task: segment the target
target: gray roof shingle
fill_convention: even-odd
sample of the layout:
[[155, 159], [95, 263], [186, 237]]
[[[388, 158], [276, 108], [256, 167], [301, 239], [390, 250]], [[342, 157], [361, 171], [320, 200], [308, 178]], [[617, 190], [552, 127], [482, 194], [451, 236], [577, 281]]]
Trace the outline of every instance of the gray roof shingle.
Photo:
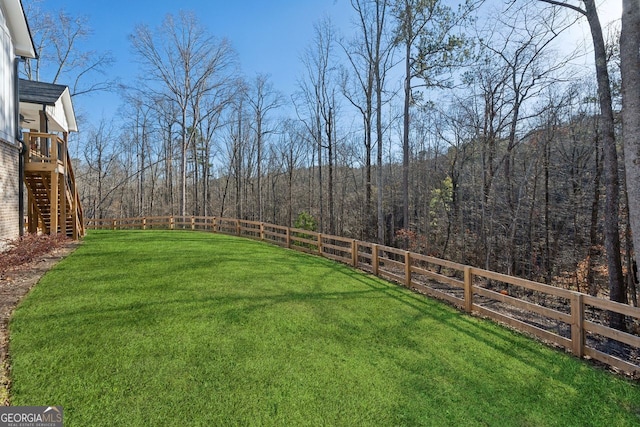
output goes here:
[[22, 79], [20, 79], [19, 86], [19, 98], [20, 102], [24, 102], [45, 105], [55, 105], [55, 102], [60, 98], [67, 86], [42, 82], [33, 81]]

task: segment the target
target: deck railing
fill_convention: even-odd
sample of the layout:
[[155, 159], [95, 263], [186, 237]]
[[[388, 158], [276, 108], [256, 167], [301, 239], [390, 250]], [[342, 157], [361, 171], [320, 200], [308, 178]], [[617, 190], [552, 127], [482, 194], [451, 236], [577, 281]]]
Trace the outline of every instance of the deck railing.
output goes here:
[[[447, 301], [468, 313], [480, 315], [502, 323], [569, 351], [578, 357], [594, 359], [611, 367], [636, 376], [640, 374], [640, 308], [614, 302], [578, 292], [386, 246], [305, 230], [260, 222], [228, 218], [206, 217], [179, 217], [169, 216], [115, 219], [92, 219], [87, 222], [88, 229], [179, 229], [200, 230], [246, 237], [329, 258], [392, 281], [424, 294]], [[609, 327], [607, 321], [611, 311], [626, 316], [628, 331], [624, 332]]]
[[65, 142], [59, 135], [39, 132], [28, 132], [23, 135], [28, 148], [26, 159], [26, 163], [42, 163], [53, 164], [58, 163], [62, 165], [64, 164], [66, 151]]
[[[73, 238], [76, 239], [84, 235], [84, 223], [83, 212], [78, 191], [77, 192], [75, 177], [67, 142], [66, 135], [63, 140], [59, 135], [39, 132], [26, 132], [23, 137], [28, 149], [24, 152], [25, 164], [25, 174], [45, 175], [58, 174], [64, 178], [57, 180], [57, 190], [60, 194], [59, 201], [62, 205], [58, 207], [58, 201], [52, 199], [58, 212], [54, 212], [54, 217], [59, 213], [63, 217], [69, 214], [72, 218], [72, 228]], [[56, 220], [56, 232], [59, 225], [64, 230], [67, 218], [61, 218], [61, 222]], [[35, 216], [31, 220], [33, 226], [39, 224]], [[52, 193], [56, 193], [56, 189], [52, 189]]]

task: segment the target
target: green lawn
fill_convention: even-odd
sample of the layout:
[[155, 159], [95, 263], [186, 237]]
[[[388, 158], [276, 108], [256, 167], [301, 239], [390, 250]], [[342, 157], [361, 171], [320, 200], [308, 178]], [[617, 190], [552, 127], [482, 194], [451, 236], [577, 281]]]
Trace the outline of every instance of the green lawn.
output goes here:
[[199, 232], [165, 231], [93, 231], [79, 249], [48, 273], [16, 311], [11, 323], [12, 405], [63, 405], [66, 426], [158, 426], [275, 425], [279, 426], [326, 425], [363, 426], [423, 425], [446, 426], [488, 425], [493, 426], [613, 426], [640, 425], [640, 387], [494, 324], [462, 314], [452, 308], [331, 261], [245, 239]]

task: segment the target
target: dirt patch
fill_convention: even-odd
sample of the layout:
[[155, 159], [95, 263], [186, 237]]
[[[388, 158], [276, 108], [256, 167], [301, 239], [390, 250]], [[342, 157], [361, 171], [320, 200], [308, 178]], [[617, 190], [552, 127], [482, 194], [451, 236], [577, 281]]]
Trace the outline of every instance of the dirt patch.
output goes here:
[[[34, 257], [28, 257], [19, 265], [8, 267], [0, 271], [0, 406], [9, 406], [10, 372], [10, 362], [8, 356], [8, 346], [9, 342], [8, 329], [9, 320], [14, 310], [22, 299], [35, 285], [47, 271], [77, 248], [80, 243], [69, 241], [56, 241], [56, 243], [47, 242], [48, 246], [45, 250]], [[0, 255], [5, 260], [13, 255], [11, 250]], [[20, 241], [14, 245], [14, 249], [19, 249]], [[35, 249], [32, 253], [41, 251]]]

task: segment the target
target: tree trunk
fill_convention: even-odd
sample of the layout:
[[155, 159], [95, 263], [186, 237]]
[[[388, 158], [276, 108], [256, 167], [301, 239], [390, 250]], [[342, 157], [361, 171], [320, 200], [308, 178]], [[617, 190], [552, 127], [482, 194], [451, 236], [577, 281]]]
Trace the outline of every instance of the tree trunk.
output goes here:
[[371, 160], [372, 150], [372, 142], [371, 119], [372, 113], [371, 102], [368, 100], [368, 118], [365, 122], [366, 129], [365, 130], [365, 177], [366, 182], [365, 185], [365, 209], [364, 216], [365, 220], [364, 229], [362, 234], [367, 241], [372, 234], [370, 230], [373, 229], [373, 225], [372, 192], [372, 164]]
[[326, 122], [327, 145], [328, 153], [328, 198], [329, 220], [329, 233], [335, 235], [336, 233], [335, 221], [334, 192], [334, 144], [333, 113], [332, 107], [329, 107], [329, 113]]
[[410, 226], [409, 221], [409, 169], [410, 165], [409, 152], [410, 108], [411, 94], [411, 51], [412, 41], [409, 36], [406, 41], [405, 64], [404, 100], [403, 113], [403, 154], [402, 177], [402, 190], [403, 212], [403, 229], [408, 230]]
[[632, 233], [636, 264], [640, 262], [640, 196], [640, 6], [637, 0], [623, 0], [622, 24], [620, 38], [620, 50], [622, 85], [622, 96], [623, 108], [622, 113], [627, 193], [628, 197], [629, 219]]
[[376, 101], [377, 105], [376, 112], [376, 126], [377, 148], [377, 217], [378, 229], [377, 236], [379, 244], [384, 244], [385, 228], [385, 224], [383, 210], [383, 151], [382, 146], [383, 138], [382, 115], [381, 109], [382, 107], [382, 94], [381, 79], [378, 74], [376, 77]]
[[598, 292], [594, 271], [595, 257], [597, 256], [598, 236], [599, 205], [602, 168], [600, 158], [600, 148], [599, 137], [596, 133], [595, 138], [595, 167], [594, 188], [591, 212], [591, 218], [589, 238], [590, 240], [588, 260], [587, 267], [587, 285], [589, 290], [589, 294], [596, 297]]
[[175, 207], [174, 203], [173, 184], [173, 145], [172, 143], [173, 139], [172, 124], [168, 122], [165, 144], [165, 156], [166, 192], [166, 197], [165, 202], [169, 207], [169, 213], [172, 217], [175, 213], [174, 209]]
[[323, 187], [322, 162], [322, 137], [321, 122], [320, 109], [318, 104], [316, 116], [317, 122], [317, 142], [318, 168], [318, 175], [319, 209], [319, 214], [318, 223], [320, 232], [324, 232], [324, 210]]
[[258, 221], [263, 222], [263, 213], [262, 184], [262, 156], [263, 146], [262, 123], [262, 118], [261, 113], [259, 110], [256, 115], [257, 127], [256, 135], [257, 153], [257, 199]]
[[179, 213], [181, 217], [184, 217], [186, 210], [186, 182], [187, 154], [188, 146], [186, 123], [187, 119], [186, 115], [186, 111], [184, 108], [182, 111], [182, 117], [181, 124], [182, 128], [181, 135], [181, 174], [180, 178], [181, 182], [181, 196], [180, 211]]
[[[619, 185], [618, 162], [614, 129], [614, 123], [609, 75], [607, 68], [607, 55], [602, 30], [596, 9], [595, 0], [584, 0], [585, 9], [593, 40], [598, 88], [598, 95], [601, 113], [601, 127], [603, 147], [603, 162], [606, 193], [605, 206], [605, 245], [609, 278], [609, 286], [610, 300], [617, 302], [625, 302], [624, 282], [621, 259], [621, 249], [619, 233]], [[610, 327], [624, 331], [624, 315], [617, 313], [610, 312]]]

